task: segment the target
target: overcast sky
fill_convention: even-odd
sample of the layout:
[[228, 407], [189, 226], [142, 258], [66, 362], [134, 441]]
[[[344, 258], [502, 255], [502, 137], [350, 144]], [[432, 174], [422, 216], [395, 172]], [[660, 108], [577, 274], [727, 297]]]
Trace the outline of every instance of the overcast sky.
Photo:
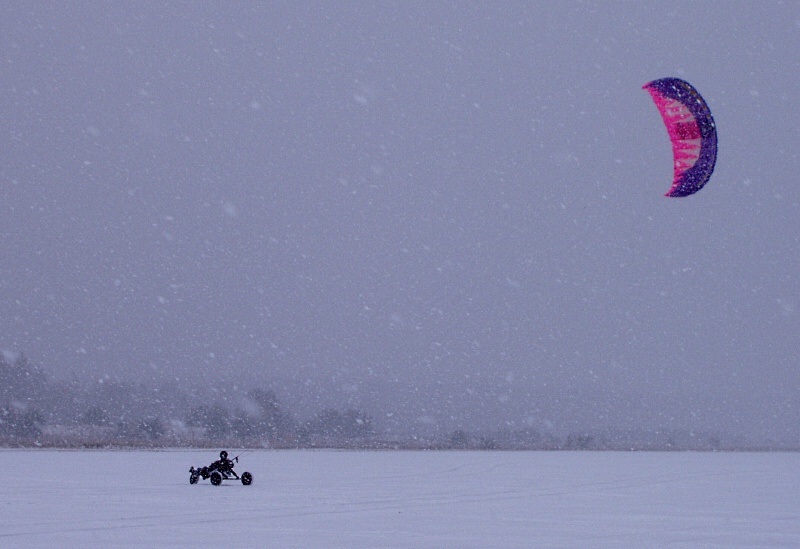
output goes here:
[[[0, 350], [24, 354], [51, 374], [178, 381], [188, 385], [272, 386], [282, 402], [302, 416], [328, 404], [366, 408], [382, 423], [466, 429], [512, 425], [564, 431], [583, 425], [711, 430], [796, 441], [800, 438], [800, 183], [798, 94], [800, 90], [800, 6], [795, 2], [653, 2], [629, 2], [22, 2], [3, 3], [0, 31]], [[708, 186], [690, 198], [664, 198], [673, 178], [669, 135], [643, 84], [668, 75], [687, 79], [703, 93], [718, 124], [720, 160]]]

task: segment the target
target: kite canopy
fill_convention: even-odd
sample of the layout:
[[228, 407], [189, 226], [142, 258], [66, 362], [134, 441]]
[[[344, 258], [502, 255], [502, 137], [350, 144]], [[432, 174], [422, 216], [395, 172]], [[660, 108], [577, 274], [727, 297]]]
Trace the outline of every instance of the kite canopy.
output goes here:
[[676, 78], [664, 78], [647, 83], [643, 88], [649, 92], [661, 114], [672, 143], [674, 162], [674, 178], [672, 186], [665, 196], [672, 197], [684, 197], [695, 193], [707, 183], [714, 169], [717, 153], [717, 135], [715, 123], [706, 102], [693, 86], [686, 81]]

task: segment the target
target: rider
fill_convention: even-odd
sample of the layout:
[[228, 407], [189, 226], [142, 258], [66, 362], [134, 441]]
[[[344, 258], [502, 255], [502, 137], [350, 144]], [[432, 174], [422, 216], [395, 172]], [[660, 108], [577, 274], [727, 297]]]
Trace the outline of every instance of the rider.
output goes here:
[[220, 472], [224, 474], [236, 474], [233, 470], [233, 460], [228, 459], [228, 455], [227, 451], [220, 451], [220, 459], [212, 463], [209, 469], [216, 469]]

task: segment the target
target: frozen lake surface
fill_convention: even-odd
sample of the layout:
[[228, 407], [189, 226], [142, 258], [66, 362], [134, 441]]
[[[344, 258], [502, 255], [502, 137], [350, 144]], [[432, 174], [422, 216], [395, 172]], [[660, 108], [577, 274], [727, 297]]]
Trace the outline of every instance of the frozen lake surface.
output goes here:
[[5, 474], [0, 492], [0, 547], [624, 547], [800, 547], [800, 453], [451, 452], [420, 452], [255, 451], [243, 454], [236, 471], [251, 470], [255, 483], [247, 487], [231, 482], [215, 488], [207, 480], [193, 486], [188, 483], [188, 466], [208, 465], [217, 455], [214, 451], [0, 451]]

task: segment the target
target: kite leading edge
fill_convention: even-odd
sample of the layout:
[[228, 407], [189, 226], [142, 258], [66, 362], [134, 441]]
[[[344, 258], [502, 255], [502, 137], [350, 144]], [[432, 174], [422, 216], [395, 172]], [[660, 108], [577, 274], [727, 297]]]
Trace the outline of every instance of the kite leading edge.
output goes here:
[[650, 82], [643, 86], [650, 94], [661, 114], [671, 140], [674, 160], [674, 177], [672, 186], [665, 196], [672, 197], [684, 197], [695, 193], [707, 183], [714, 169], [717, 153], [717, 135], [715, 122], [705, 100], [691, 84], [679, 78], [664, 78]]

